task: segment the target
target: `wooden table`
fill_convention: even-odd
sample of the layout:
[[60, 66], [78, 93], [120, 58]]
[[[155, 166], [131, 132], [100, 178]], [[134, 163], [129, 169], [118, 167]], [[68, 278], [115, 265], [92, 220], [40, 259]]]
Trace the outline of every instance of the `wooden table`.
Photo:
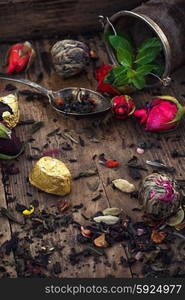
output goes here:
[[[108, 181], [118, 178], [125, 178], [139, 187], [140, 181], [135, 181], [129, 177], [127, 163], [129, 159], [135, 155], [148, 171], [142, 171], [143, 177], [152, 172], [153, 168], [145, 164], [146, 160], [159, 159], [168, 165], [176, 168], [175, 178], [184, 179], [184, 166], [185, 158], [176, 159], [171, 157], [171, 152], [175, 149], [184, 153], [184, 138], [185, 121], [183, 120], [177, 131], [172, 133], [158, 135], [144, 132], [134, 119], [123, 120], [92, 118], [77, 119], [65, 118], [58, 114], [48, 105], [46, 100], [40, 101], [25, 101], [25, 97], [19, 97], [21, 121], [31, 119], [44, 122], [44, 127], [31, 136], [35, 139], [28, 144], [24, 153], [12, 163], [20, 170], [19, 174], [10, 176], [6, 186], [0, 180], [0, 207], [11, 208], [18, 220], [23, 222], [23, 216], [15, 210], [17, 202], [28, 207], [33, 200], [39, 200], [39, 207], [35, 211], [44, 209], [49, 212], [58, 213], [57, 202], [63, 198], [44, 193], [41, 193], [26, 180], [35, 161], [26, 159], [31, 155], [40, 155], [34, 147], [42, 148], [48, 142], [48, 147], [45, 151], [61, 148], [61, 142], [68, 142], [73, 147], [71, 151], [63, 151], [56, 157], [62, 160], [69, 168], [73, 176], [84, 170], [95, 166], [98, 170], [98, 175], [73, 181], [71, 193], [63, 199], [73, 206], [83, 204], [82, 208], [73, 213], [70, 209], [62, 214], [72, 214], [75, 221], [84, 225], [88, 223], [82, 216], [90, 217], [97, 212], [109, 207], [119, 207], [135, 221], [140, 220], [142, 214], [132, 209], [139, 207], [137, 200], [112, 188]], [[106, 249], [108, 260], [101, 258], [97, 265], [92, 257], [84, 259], [82, 263], [72, 266], [69, 261], [69, 256], [72, 247], [79, 251], [85, 247], [77, 242], [76, 236], [79, 231], [71, 225], [65, 232], [59, 228], [53, 233], [45, 235], [41, 238], [33, 238], [33, 243], [29, 245], [32, 254], [36, 255], [37, 251], [43, 247], [65, 246], [62, 251], [54, 251], [50, 258], [48, 269], [49, 276], [68, 277], [105, 277], [109, 275], [117, 277], [133, 277], [135, 272], [140, 272], [142, 266], [139, 262], [131, 268], [124, 267], [120, 263], [120, 256], [127, 257], [127, 253], [122, 245], [118, 243], [112, 247]], [[41, 79], [40, 84], [52, 90], [56, 90], [66, 87], [75, 86], [96, 89], [97, 83], [94, 77], [96, 65], [109, 62], [101, 37], [97, 35], [94, 37], [80, 36], [76, 37], [85, 42], [98, 53], [99, 61], [90, 63], [87, 72], [66, 80], [62, 80], [53, 69], [48, 60], [48, 68], [43, 62], [41, 53], [49, 52], [55, 41], [51, 40], [34, 41], [33, 44], [38, 54], [34, 65], [28, 72], [20, 75], [34, 81]], [[152, 94], [172, 95], [179, 99], [184, 104], [185, 85], [180, 82], [184, 80], [184, 68], [173, 74], [173, 81], [170, 87], [139, 92], [133, 96], [138, 107], [144, 102], [150, 100]], [[20, 232], [22, 239], [26, 234], [23, 227], [0, 216], [0, 232], [4, 234], [0, 238], [0, 246], [16, 232]], [[8, 259], [8, 266], [10, 277], [17, 277], [16, 264], [13, 251], [9, 256], [0, 258], [0, 265], [6, 265]], [[121, 166], [116, 170], [107, 168], [98, 162], [98, 156], [103, 152], [106, 158], [121, 161]], [[154, 147], [141, 155], [136, 154], [137, 143], [148, 140], [159, 143], [160, 148]], [[31, 125], [17, 126], [16, 130], [17, 134], [23, 140], [29, 137]], [[58, 275], [53, 274], [53, 264], [58, 261], [62, 264], [62, 272]], [[1, 62], [9, 45], [5, 44], [0, 48]], [[65, 139], [60, 133], [69, 133], [78, 143]], [[87, 183], [93, 184], [99, 182], [98, 188], [94, 193], [90, 190]], [[50, 137], [46, 135], [59, 127], [58, 134]], [[10, 196], [17, 198], [12, 204], [7, 201]], [[20, 90], [28, 88], [20, 84], [15, 85]], [[85, 141], [85, 147], [79, 143], [79, 136]], [[96, 201], [91, 200], [100, 193], [102, 197]], [[1, 81], [1, 89], [10, 82]], [[70, 163], [69, 159], [76, 159], [77, 162]], [[43, 72], [43, 78], [39, 75]], [[31, 231], [28, 236], [32, 237]], [[95, 159], [91, 159], [97, 155]]]

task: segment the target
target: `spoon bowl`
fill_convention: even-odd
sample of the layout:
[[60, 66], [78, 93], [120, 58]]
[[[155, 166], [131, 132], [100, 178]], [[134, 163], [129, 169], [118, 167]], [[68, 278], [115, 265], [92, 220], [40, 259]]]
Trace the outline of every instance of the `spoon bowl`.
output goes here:
[[[111, 102], [109, 98], [103, 96], [99, 93], [95, 91], [86, 88], [70, 87], [65, 88], [57, 91], [53, 91], [46, 88], [26, 79], [17, 78], [6, 74], [0, 73], [0, 79], [6, 80], [13, 81], [24, 84], [33, 88], [37, 90], [42, 94], [48, 98], [49, 103], [52, 107], [55, 110], [61, 114], [68, 116], [80, 116], [85, 117], [92, 116], [105, 113], [111, 109]], [[67, 99], [68, 104], [73, 103], [74, 108], [76, 106], [78, 107], [77, 103], [81, 102], [82, 111], [78, 111], [74, 109], [73, 110], [68, 109], [64, 106], [59, 106], [56, 99], [61, 99], [65, 102]], [[93, 100], [94, 109], [91, 111], [83, 109], [83, 98], [86, 97]]]

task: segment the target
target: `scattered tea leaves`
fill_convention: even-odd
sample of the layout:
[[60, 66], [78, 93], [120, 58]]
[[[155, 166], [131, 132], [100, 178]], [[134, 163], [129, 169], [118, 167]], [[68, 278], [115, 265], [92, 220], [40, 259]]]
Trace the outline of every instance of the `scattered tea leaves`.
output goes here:
[[89, 170], [82, 172], [81, 172], [77, 175], [73, 177], [73, 180], [77, 180], [83, 177], [88, 177], [93, 176], [98, 174], [98, 170], [96, 169], [89, 169]]
[[33, 134], [35, 133], [43, 127], [44, 127], [44, 122], [43, 121], [39, 121], [35, 123], [34, 123], [31, 128], [30, 133]]

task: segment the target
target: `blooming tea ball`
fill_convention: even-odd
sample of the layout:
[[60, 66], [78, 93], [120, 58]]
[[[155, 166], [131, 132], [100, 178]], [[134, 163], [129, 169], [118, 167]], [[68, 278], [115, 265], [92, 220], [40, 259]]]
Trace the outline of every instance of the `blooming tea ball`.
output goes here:
[[75, 75], [81, 72], [85, 67], [89, 60], [89, 50], [87, 46], [87, 45], [82, 42], [74, 40], [63, 40], [56, 43], [55, 43], [51, 50], [52, 59], [56, 70], [63, 78], [67, 78]]
[[146, 214], [154, 219], [159, 220], [166, 219], [177, 213], [181, 205], [181, 193], [176, 181], [165, 174], [152, 173], [148, 176], [144, 178], [139, 193], [139, 202], [142, 206], [143, 209]]
[[71, 189], [71, 176], [70, 172], [66, 166], [63, 162], [57, 159], [50, 157], [45, 156], [40, 159], [35, 165], [31, 171], [29, 178], [30, 183], [41, 190], [52, 194], [59, 195], [63, 196], [70, 193]]

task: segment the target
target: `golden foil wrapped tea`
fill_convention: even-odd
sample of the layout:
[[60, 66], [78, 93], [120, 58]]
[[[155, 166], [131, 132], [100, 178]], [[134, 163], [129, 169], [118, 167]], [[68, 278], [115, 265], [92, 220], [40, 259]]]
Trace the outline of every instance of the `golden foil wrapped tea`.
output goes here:
[[17, 96], [13, 94], [9, 94], [9, 95], [1, 97], [0, 98], [0, 104], [1, 116], [1, 120], [4, 124], [6, 126], [11, 129], [15, 127], [19, 121], [20, 114], [19, 109], [18, 102], [18, 98]]
[[71, 176], [70, 172], [66, 166], [63, 162], [57, 159], [50, 157], [45, 156], [47, 157], [42, 157], [35, 165], [32, 170], [29, 176], [29, 179], [30, 183], [41, 190], [52, 194], [59, 195], [63, 196], [70, 193], [71, 189]]

